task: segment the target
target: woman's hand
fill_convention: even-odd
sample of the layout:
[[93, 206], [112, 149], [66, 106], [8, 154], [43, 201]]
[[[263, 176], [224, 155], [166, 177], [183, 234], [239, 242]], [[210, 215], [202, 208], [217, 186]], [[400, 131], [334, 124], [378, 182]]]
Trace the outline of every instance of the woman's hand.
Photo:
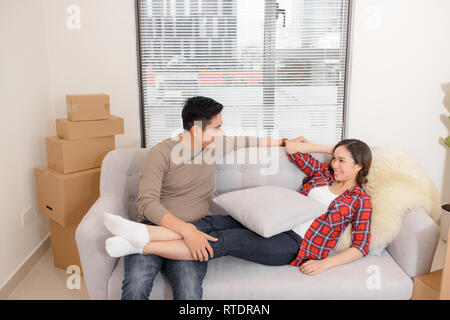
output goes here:
[[324, 271], [328, 269], [329, 267], [328, 263], [327, 263], [326, 259], [322, 259], [324, 260], [310, 260], [304, 263], [299, 269], [302, 272], [308, 275], [315, 275]]
[[306, 146], [310, 144], [308, 142], [298, 141], [295, 139], [299, 139], [303, 137], [298, 137], [298, 138], [286, 141], [286, 146], [285, 146], [287, 155], [288, 154], [292, 154], [293, 153], [300, 152], [304, 153], [305, 147]]
[[287, 154], [290, 154], [298, 152], [302, 149], [302, 144], [305, 143], [309, 143], [309, 142], [305, 137], [301, 136], [288, 140], [286, 142], [286, 150]]
[[297, 138], [286, 141], [286, 153], [289, 154], [298, 153], [296, 152], [305, 153], [318, 153], [333, 154], [334, 146], [330, 146], [318, 144], [314, 144], [310, 143], [307, 139], [301, 136], [302, 137], [297, 137]]

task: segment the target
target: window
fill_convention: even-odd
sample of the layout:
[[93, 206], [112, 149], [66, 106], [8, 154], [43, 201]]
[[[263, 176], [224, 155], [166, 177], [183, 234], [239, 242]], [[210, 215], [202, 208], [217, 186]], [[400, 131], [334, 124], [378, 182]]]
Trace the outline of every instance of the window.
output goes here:
[[291, 138], [301, 135], [316, 143], [333, 144], [343, 138], [344, 108], [349, 0], [137, 0], [138, 29], [143, 133], [143, 147], [148, 148], [182, 130], [181, 109], [186, 98], [196, 95], [208, 96], [223, 104], [223, 131], [254, 129], [266, 136]]

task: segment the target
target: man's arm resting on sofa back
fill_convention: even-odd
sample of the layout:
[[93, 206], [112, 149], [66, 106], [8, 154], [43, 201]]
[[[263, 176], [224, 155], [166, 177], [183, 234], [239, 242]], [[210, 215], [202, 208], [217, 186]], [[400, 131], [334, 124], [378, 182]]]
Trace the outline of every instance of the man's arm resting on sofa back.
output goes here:
[[283, 139], [274, 139], [261, 137], [251, 136], [223, 136], [224, 141], [223, 142], [223, 147], [222, 154], [224, 155], [230, 152], [235, 151], [242, 148], [255, 147], [279, 147], [283, 146]]

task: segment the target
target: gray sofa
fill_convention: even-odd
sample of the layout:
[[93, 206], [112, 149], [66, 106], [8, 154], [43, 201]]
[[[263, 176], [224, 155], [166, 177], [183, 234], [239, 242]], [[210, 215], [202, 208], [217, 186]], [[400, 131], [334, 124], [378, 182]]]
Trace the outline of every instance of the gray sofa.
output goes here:
[[[421, 209], [415, 209], [405, 213], [400, 233], [396, 239], [379, 255], [371, 254], [354, 262], [333, 268], [314, 276], [308, 276], [302, 273], [295, 267], [289, 265], [276, 267], [261, 265], [232, 257], [222, 257], [208, 262], [208, 271], [203, 283], [204, 299], [382, 299], [411, 299], [413, 284], [412, 278], [429, 272], [439, 237], [438, 225]], [[82, 220], [76, 231], [76, 238], [86, 285], [91, 299], [120, 299], [123, 276], [123, 258], [110, 258], [104, 248], [106, 238], [112, 236], [103, 225], [103, 215], [105, 211], [123, 216], [128, 219], [136, 220], [138, 215], [136, 203], [139, 181], [139, 173], [149, 149], [137, 148], [135, 149], [116, 149], [107, 154], [102, 163], [100, 186], [100, 196]], [[284, 148], [266, 149], [269, 153], [265, 160], [259, 151], [253, 147], [228, 154], [218, 166], [216, 176], [216, 194], [242, 188], [264, 185], [277, 185], [297, 191], [304, 176], [303, 172], [288, 160]], [[164, 275], [160, 273], [155, 280], [150, 299], [172, 299], [171, 287]], [[312, 154], [321, 161], [330, 159], [322, 154]], [[255, 159], [264, 159], [264, 164], [255, 163]], [[211, 214], [217, 214], [215, 207], [211, 206]], [[379, 285], [374, 285], [379, 279]]]

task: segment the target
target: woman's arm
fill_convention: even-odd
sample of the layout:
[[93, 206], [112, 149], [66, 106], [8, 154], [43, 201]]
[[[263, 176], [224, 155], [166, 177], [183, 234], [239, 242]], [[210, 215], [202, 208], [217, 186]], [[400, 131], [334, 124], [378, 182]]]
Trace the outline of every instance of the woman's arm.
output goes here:
[[365, 256], [369, 253], [370, 235], [370, 228], [372, 212], [372, 204], [369, 196], [366, 196], [359, 198], [358, 212], [354, 216], [352, 222], [352, 243], [351, 247], [334, 256], [319, 260], [311, 260], [304, 263], [300, 268], [301, 271], [309, 275], [317, 274], [331, 267], [349, 263]]
[[304, 273], [308, 275], [314, 275], [322, 272], [332, 267], [333, 267], [349, 263], [359, 259], [363, 257], [363, 255], [358, 249], [351, 247], [333, 256], [320, 260], [310, 260], [304, 263], [299, 269]]
[[332, 154], [334, 146], [329, 146], [309, 143], [308, 141], [304, 142], [299, 142], [297, 139], [286, 141], [286, 149], [287, 155], [290, 161], [295, 163], [309, 178], [316, 174], [324, 170], [328, 167], [328, 163], [318, 161], [308, 153], [327, 153]]
[[329, 268], [352, 262], [359, 259], [363, 257], [363, 254], [357, 249], [353, 247], [351, 247], [333, 256], [323, 259], [325, 262], [328, 268]]

